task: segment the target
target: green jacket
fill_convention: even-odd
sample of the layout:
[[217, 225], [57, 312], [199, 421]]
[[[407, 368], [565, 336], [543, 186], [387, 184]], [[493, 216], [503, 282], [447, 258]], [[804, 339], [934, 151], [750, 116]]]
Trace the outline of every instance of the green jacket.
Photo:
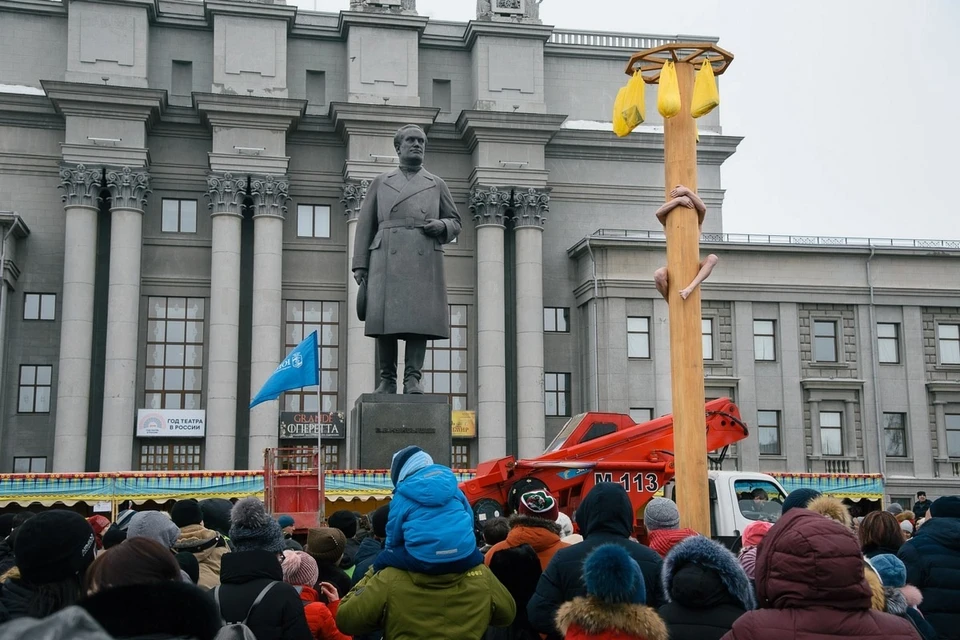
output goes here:
[[511, 595], [486, 566], [480, 565], [464, 573], [432, 576], [389, 567], [375, 574], [371, 570], [340, 602], [335, 622], [342, 633], [350, 635], [366, 634], [383, 628], [385, 640], [480, 640], [489, 626], [508, 626], [516, 615], [516, 605]]

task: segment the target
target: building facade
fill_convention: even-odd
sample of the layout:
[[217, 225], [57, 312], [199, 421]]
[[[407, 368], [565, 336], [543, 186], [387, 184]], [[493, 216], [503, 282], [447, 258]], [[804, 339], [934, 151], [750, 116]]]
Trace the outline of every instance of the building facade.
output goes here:
[[[538, 455], [572, 413], [593, 409], [632, 412], [638, 419], [670, 412], [667, 308], [652, 286], [652, 272], [665, 258], [654, 211], [663, 201], [663, 138], [657, 113], [626, 139], [611, 135], [609, 114], [630, 53], [674, 40], [662, 36], [564, 31], [540, 24], [534, 2], [480, 2], [477, 19], [464, 25], [418, 17], [414, 0], [355, 1], [341, 14], [303, 12], [284, 4], [222, 0], [0, 0], [0, 198], [4, 286], [0, 292], [0, 471], [47, 471], [260, 468], [264, 448], [305, 443], [294, 426], [318, 410], [336, 423], [375, 382], [375, 351], [355, 313], [357, 289], [350, 273], [356, 217], [370, 179], [396, 165], [393, 134], [401, 124], [417, 123], [429, 132], [426, 166], [449, 184], [465, 224], [457, 243], [444, 248], [452, 338], [430, 345], [424, 381], [429, 391], [449, 396], [454, 410], [476, 411], [476, 427], [454, 440], [453, 462], [463, 468], [502, 454]], [[703, 292], [707, 396], [731, 395], [753, 429], [725, 464], [760, 470], [886, 471], [892, 493], [960, 484], [960, 348], [956, 246], [848, 246], [723, 237], [720, 168], [741, 140], [723, 133], [718, 110], [699, 120], [699, 193], [709, 207], [703, 245], [722, 259]], [[247, 403], [289, 349], [314, 330], [319, 335], [320, 385], [247, 410]], [[326, 464], [346, 468], [357, 461], [349, 423], [323, 432]], [[155, 417], [179, 419], [178, 428], [157, 428]]]

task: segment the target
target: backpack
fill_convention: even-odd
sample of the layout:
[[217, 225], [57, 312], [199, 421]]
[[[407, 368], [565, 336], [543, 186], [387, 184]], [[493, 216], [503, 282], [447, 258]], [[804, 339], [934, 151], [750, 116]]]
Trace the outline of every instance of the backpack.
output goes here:
[[257, 640], [257, 637], [247, 625], [248, 620], [253, 611], [262, 601], [271, 588], [277, 583], [274, 581], [266, 585], [258, 595], [248, 610], [246, 617], [240, 622], [228, 622], [222, 617], [219, 595], [220, 586], [215, 587], [213, 595], [218, 614], [224, 626], [218, 632], [213, 640]]

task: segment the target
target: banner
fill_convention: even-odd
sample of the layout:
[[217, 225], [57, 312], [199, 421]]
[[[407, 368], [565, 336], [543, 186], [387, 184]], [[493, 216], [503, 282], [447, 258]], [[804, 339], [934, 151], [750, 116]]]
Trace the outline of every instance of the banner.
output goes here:
[[190, 437], [203, 438], [205, 434], [205, 410], [138, 409], [136, 436], [141, 437]]
[[453, 438], [472, 438], [476, 437], [476, 411], [451, 411], [451, 433]]
[[319, 433], [324, 440], [340, 440], [345, 439], [345, 420], [343, 412], [323, 412], [319, 413], [301, 412], [281, 412], [279, 423], [279, 439], [307, 439], [316, 441]]

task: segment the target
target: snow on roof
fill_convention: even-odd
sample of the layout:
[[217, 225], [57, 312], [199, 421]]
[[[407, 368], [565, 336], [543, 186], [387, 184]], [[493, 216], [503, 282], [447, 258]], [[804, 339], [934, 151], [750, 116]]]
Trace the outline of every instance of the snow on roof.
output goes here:
[[42, 96], [46, 94], [43, 89], [30, 86], [22, 85], [0, 84], [0, 93], [6, 93], [26, 95], [38, 95]]
[[[568, 120], [563, 123], [562, 128], [566, 129], [581, 130], [606, 131], [612, 131], [613, 127], [612, 122], [608, 122], [587, 120]], [[646, 133], [663, 134], [663, 126], [649, 125], [641, 125], [633, 130], [639, 133]], [[716, 132], [707, 130], [698, 130], [699, 135], [718, 135]]]

